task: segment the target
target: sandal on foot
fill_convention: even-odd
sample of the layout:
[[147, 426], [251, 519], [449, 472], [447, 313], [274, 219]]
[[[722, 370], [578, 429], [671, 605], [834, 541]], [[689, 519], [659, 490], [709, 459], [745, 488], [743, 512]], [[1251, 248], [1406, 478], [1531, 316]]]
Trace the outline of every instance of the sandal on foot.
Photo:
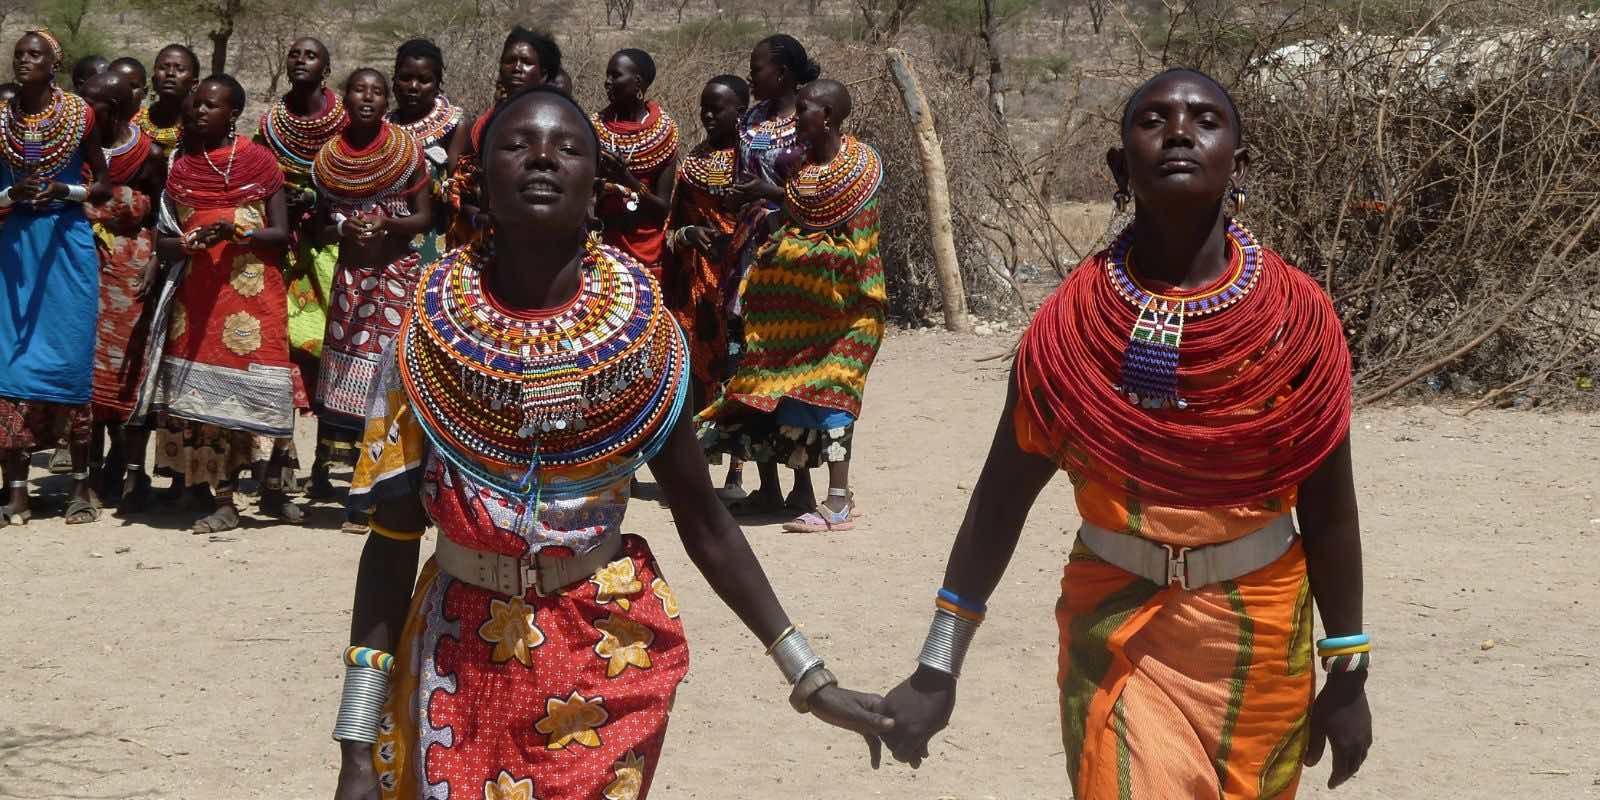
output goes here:
[[737, 484], [731, 484], [716, 489], [716, 494], [719, 500], [726, 504], [738, 502], [750, 497], [750, 493], [742, 486]]
[[291, 502], [286, 494], [280, 489], [265, 489], [259, 502], [259, 508], [262, 513], [291, 524], [299, 524], [305, 520], [305, 512], [301, 507]]
[[100, 506], [96, 501], [80, 497], [73, 497], [67, 504], [64, 515], [64, 522], [69, 525], [86, 524], [98, 521], [100, 514]]
[[795, 533], [812, 533], [841, 532], [853, 530], [854, 524], [849, 509], [835, 512], [824, 504], [819, 504], [815, 511], [806, 513], [783, 525], [783, 531]]
[[196, 521], [191, 528], [193, 534], [213, 534], [232, 530], [239, 527], [240, 519], [237, 508], [232, 505], [226, 505], [216, 509], [210, 514]]
[[68, 474], [72, 472], [72, 462], [70, 449], [65, 447], [60, 447], [54, 450], [48, 466], [48, 472], [53, 475]]
[[355, 535], [366, 535], [369, 531], [369, 525], [351, 521], [347, 521], [342, 524], [341, 529], [344, 533]]

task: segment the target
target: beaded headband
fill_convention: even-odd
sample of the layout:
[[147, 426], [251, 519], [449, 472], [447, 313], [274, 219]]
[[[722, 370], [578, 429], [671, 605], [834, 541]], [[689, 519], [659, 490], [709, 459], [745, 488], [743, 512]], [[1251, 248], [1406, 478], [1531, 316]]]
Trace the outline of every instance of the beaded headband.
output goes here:
[[33, 35], [42, 39], [46, 42], [50, 49], [55, 62], [59, 64], [62, 60], [64, 56], [62, 48], [56, 37], [45, 28], [40, 28], [28, 31], [24, 35]]

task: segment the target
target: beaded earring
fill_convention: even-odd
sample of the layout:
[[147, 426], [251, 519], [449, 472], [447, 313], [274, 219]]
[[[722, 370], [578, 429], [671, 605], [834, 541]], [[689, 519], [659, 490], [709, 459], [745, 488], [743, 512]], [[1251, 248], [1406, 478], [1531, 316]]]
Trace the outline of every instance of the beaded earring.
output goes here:
[[1230, 191], [1229, 196], [1235, 214], [1243, 213], [1246, 204], [1247, 194], [1247, 188], [1235, 185]]
[[1113, 202], [1116, 210], [1119, 214], [1126, 211], [1131, 201], [1131, 196], [1127, 190], [1123, 188], [1118, 188], [1113, 195]]

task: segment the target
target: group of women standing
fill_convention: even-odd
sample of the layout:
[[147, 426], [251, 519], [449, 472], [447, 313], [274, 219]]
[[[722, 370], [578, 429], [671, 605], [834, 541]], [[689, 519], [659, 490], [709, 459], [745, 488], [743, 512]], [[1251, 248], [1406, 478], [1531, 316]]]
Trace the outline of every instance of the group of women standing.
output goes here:
[[[4, 440], [13, 492], [5, 520], [26, 521], [26, 453], [68, 442], [80, 484], [68, 512], [69, 521], [92, 521], [107, 494], [128, 514], [160, 506], [199, 511], [195, 532], [219, 533], [240, 524], [235, 483], [247, 468], [260, 479], [262, 512], [295, 523], [305, 511], [289, 499], [300, 457], [292, 443], [297, 416], [314, 411], [318, 429], [307, 497], [332, 500], [331, 466], [355, 461], [382, 354], [396, 339], [419, 268], [455, 247], [482, 240], [493, 223], [477, 181], [489, 109], [457, 136], [465, 114], [444, 94], [444, 54], [424, 39], [402, 44], [390, 74], [363, 68], [331, 88], [332, 54], [311, 36], [294, 41], [285, 56], [289, 89], [247, 125], [245, 94], [229, 75], [201, 77], [198, 58], [181, 44], [160, 50], [148, 75], [137, 59], [85, 62], [79, 89], [91, 103], [52, 85], [59, 52], [46, 32], [32, 32], [18, 46], [20, 97], [7, 105], [6, 131], [17, 141], [13, 202], [50, 187], [22, 179], [40, 173], [39, 157], [21, 142], [46, 128], [49, 168], [75, 176], [79, 162], [110, 164], [110, 178], [73, 190], [111, 198], [88, 206], [92, 222], [72, 223], [81, 204], [24, 202], [8, 232], [20, 236], [37, 213], [77, 238], [78, 247], [52, 250], [50, 259], [75, 258], [78, 286], [57, 276], [28, 296], [35, 302], [65, 291], [98, 296], [97, 326], [68, 321], [47, 347], [35, 327], [58, 324], [21, 306], [10, 319], [24, 366], [7, 377], [26, 382], [31, 359], [56, 360], [55, 386], [16, 387]], [[739, 500], [739, 462], [758, 462], [763, 486], [734, 510], [772, 512], [786, 506], [775, 481], [779, 463], [796, 469], [793, 531], [843, 530], [856, 515], [845, 468], [864, 379], [882, 330], [884, 305], [873, 196], [882, 171], [871, 148], [849, 139], [831, 167], [803, 163], [808, 147], [833, 157], [847, 103], [820, 111], [807, 134], [800, 95], [821, 71], [792, 36], [761, 41], [750, 57], [752, 85], [733, 75], [717, 76], [701, 92], [702, 141], [684, 152], [677, 122], [648, 95], [657, 67], [644, 50], [622, 49], [606, 65], [606, 105], [589, 117], [600, 144], [599, 190], [591, 226], [599, 241], [638, 261], [653, 276], [690, 345], [690, 410], [703, 411], [702, 446], [735, 457], [724, 492]], [[496, 83], [497, 104], [532, 86], [570, 90], [555, 41], [519, 26], [505, 40]], [[40, 403], [77, 405], [88, 384], [61, 351], [91, 352], [94, 412], [53, 413]], [[174, 479], [170, 491], [155, 493], [142, 458], [152, 428], [156, 436], [154, 471]], [[817, 504], [806, 469], [830, 465], [830, 497]], [[113, 444], [96, 483], [87, 475], [102, 431]], [[13, 282], [20, 292], [49, 271], [32, 271]], [[360, 531], [366, 510], [356, 503], [347, 528]], [[805, 214], [808, 202], [826, 210], [819, 218]]]

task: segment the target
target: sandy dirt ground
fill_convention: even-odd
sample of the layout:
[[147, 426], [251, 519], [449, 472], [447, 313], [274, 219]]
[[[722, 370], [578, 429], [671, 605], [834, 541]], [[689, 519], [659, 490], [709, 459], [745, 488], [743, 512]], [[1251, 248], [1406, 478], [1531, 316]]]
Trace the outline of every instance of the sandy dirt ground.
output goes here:
[[[340, 533], [335, 507], [319, 506], [305, 528], [254, 522], [215, 541], [186, 532], [190, 518], [172, 515], [67, 528], [49, 496], [31, 526], [0, 530], [0, 649], [0, 798], [326, 798], [332, 795], [337, 751], [329, 736], [336, 708], [359, 537]], [[1321, 788], [1328, 766], [1307, 771], [1302, 797], [1374, 798], [1600, 798], [1600, 479], [1600, 416], [1485, 411], [1467, 418], [1433, 408], [1397, 408], [1358, 413], [1354, 430], [1366, 547], [1366, 620], [1378, 646], [1370, 688], [1377, 742], [1357, 781], [1334, 793]], [[777, 670], [689, 564], [662, 506], [636, 501], [627, 528], [649, 537], [681, 600], [694, 656], [676, 708], [654, 798], [1032, 798], [1068, 796], [1056, 709], [1054, 599], [1076, 519], [1066, 480], [1057, 480], [1038, 505], [969, 660], [955, 717], [920, 772], [892, 764], [872, 773], [861, 741], [791, 712]], [[976, 360], [1005, 349], [1008, 338], [898, 332], [890, 337], [872, 374], [854, 469], [859, 498], [869, 515], [854, 533], [812, 537], [783, 534], [775, 521], [746, 529], [788, 609], [847, 685], [884, 692], [910, 670], [926, 628], [950, 540], [987, 446], [1004, 387], [1004, 366]], [[65, 488], [41, 470], [35, 485], [49, 495]]]

